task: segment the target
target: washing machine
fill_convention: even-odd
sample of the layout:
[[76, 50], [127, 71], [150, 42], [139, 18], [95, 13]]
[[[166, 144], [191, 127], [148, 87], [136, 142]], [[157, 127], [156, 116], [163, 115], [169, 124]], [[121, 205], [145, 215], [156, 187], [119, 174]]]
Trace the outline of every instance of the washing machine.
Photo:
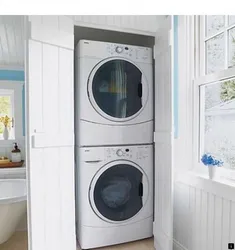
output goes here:
[[149, 143], [153, 143], [153, 79], [152, 50], [151, 48], [120, 44], [84, 40], [80, 40], [76, 47], [75, 56], [75, 88], [76, 132], [76, 144], [80, 146], [140, 144]]
[[76, 207], [77, 239], [82, 249], [87, 249], [117, 244], [152, 237], [153, 233], [153, 145], [144, 145], [142, 146], [89, 147], [76, 148], [77, 153], [76, 166]]

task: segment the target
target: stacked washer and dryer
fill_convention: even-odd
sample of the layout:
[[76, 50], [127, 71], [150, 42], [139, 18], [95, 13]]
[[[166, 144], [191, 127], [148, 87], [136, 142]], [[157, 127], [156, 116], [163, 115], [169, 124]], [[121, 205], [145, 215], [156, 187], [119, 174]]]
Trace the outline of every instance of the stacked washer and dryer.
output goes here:
[[76, 118], [76, 215], [77, 227], [77, 238], [82, 249], [87, 249], [116, 244], [152, 237], [153, 215], [153, 92], [152, 53], [151, 48], [85, 40], [80, 40], [76, 48], [76, 80], [75, 84]]

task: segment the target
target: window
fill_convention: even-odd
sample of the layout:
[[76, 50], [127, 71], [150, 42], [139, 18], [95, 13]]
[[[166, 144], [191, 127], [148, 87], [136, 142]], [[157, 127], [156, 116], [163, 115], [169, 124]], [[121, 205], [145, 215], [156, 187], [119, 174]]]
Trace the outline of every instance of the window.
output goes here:
[[200, 31], [201, 36], [202, 48], [201, 52], [203, 53], [202, 58], [204, 57], [205, 59], [203, 63], [204, 67], [202, 74], [204, 73], [208, 74], [220, 71], [234, 66], [235, 64], [235, 16], [215, 15], [209, 16], [201, 17], [200, 21], [201, 23], [201, 33]]
[[[15, 91], [11, 90], [0, 89], [0, 117], [3, 117], [7, 116], [9, 117], [11, 122], [9, 124], [9, 138], [12, 139], [14, 138], [14, 125], [13, 127], [14, 121], [14, 92]], [[1, 121], [0, 126], [0, 139], [3, 139], [4, 125]]]
[[201, 148], [203, 152], [208, 152], [215, 155], [221, 159], [222, 159], [224, 163], [224, 167], [228, 168], [235, 169], [235, 101], [234, 96], [235, 92], [231, 92], [235, 89], [235, 79], [230, 79], [200, 86], [200, 95], [201, 115], [200, 119], [201, 123]]
[[4, 126], [0, 121], [0, 137], [1, 143], [6, 143], [7, 145], [9, 141], [10, 145], [12, 142], [11, 140], [19, 139], [23, 139], [24, 135], [23, 110], [24, 106], [23, 101], [23, 96], [24, 88], [23, 90], [24, 83], [19, 81], [0, 81], [0, 117], [4, 116], [5, 118], [6, 114], [12, 121], [9, 128], [9, 139], [7, 142], [5, 139], [3, 142], [3, 134]]
[[199, 149], [199, 160], [203, 153], [210, 153], [223, 160], [225, 169], [235, 170], [235, 83], [235, 16], [226, 16], [218, 15], [216, 16], [201, 16], [198, 21], [199, 37], [199, 44], [197, 53], [200, 57], [198, 61], [200, 65], [196, 65], [200, 68], [198, 78], [195, 80], [196, 86], [195, 96], [198, 101], [195, 106], [195, 111], [199, 116], [197, 121], [199, 121], [199, 144], [196, 145]]

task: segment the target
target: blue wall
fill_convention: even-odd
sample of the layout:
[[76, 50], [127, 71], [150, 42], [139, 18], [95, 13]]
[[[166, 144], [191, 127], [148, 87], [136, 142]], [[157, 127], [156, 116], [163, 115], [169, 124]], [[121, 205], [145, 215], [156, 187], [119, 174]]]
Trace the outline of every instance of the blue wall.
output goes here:
[[[0, 80], [17, 81], [24, 81], [25, 79], [24, 71], [20, 70], [0, 70]], [[23, 84], [22, 95], [22, 108], [23, 108], [22, 112], [23, 118], [22, 117], [23, 125], [23, 134], [25, 137], [25, 88]]]
[[0, 80], [18, 81], [24, 81], [25, 77], [24, 76], [24, 71], [20, 70], [22, 71], [12, 70], [0, 70]]
[[178, 138], [178, 83], [179, 85], [178, 80], [178, 16], [175, 15], [174, 18], [174, 44], [173, 48], [174, 54], [174, 73], [173, 71], [174, 77], [174, 84], [173, 86], [174, 90], [174, 94], [173, 99], [174, 97], [173, 103], [174, 111], [173, 109], [174, 115], [174, 138]]

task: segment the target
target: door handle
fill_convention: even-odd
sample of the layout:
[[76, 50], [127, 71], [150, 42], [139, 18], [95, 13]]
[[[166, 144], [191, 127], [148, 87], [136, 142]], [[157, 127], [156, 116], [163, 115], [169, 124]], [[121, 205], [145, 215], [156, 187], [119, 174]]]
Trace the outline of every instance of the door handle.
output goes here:
[[142, 85], [141, 81], [138, 85], [138, 95], [141, 99], [142, 97]]
[[143, 197], [143, 183], [140, 183], [139, 186], [139, 196], [142, 197]]
[[85, 161], [85, 163], [98, 163], [102, 161], [100, 160], [92, 160], [88, 161]]

